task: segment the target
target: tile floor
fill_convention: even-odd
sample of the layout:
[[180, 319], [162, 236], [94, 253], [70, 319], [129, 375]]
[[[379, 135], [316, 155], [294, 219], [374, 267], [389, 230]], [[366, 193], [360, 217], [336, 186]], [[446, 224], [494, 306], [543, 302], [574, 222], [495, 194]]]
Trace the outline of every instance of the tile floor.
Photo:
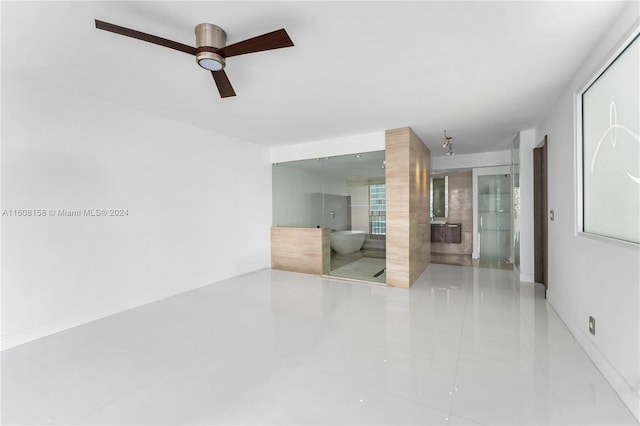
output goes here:
[[411, 290], [330, 280], [314, 276], [269, 270], [252, 273], [153, 303], [2, 352], [2, 424], [459, 424], [638, 424], [541, 295], [539, 286], [518, 283], [511, 271], [432, 264]]
[[362, 252], [358, 252], [350, 254], [342, 255], [332, 251], [331, 256], [330, 268], [332, 271], [355, 261], [364, 257]]
[[385, 270], [386, 264], [386, 259], [380, 258], [362, 257], [354, 261], [332, 270], [328, 275], [334, 277], [338, 277], [386, 285], [386, 274]]

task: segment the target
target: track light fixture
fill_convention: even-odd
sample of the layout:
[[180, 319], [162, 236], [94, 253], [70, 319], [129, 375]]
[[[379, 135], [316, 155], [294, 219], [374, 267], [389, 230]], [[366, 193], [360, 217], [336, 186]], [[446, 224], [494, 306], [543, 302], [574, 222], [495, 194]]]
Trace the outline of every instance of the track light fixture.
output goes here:
[[444, 130], [444, 142], [442, 146], [447, 149], [447, 153], [445, 153], [449, 156], [451, 156], [455, 155], [454, 151], [453, 150], [452, 137], [448, 136], [446, 130]]
[[447, 135], [446, 130], [444, 130], [444, 139], [443, 148], [447, 148], [449, 147], [451, 142], [449, 141], [453, 138], [448, 136]]

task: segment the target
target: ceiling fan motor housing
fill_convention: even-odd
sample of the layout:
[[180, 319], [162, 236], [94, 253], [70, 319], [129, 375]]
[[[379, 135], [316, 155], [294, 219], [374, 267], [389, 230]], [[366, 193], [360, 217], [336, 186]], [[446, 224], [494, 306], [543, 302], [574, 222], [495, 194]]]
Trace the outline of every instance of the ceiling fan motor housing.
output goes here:
[[195, 27], [196, 41], [196, 45], [198, 49], [196, 55], [196, 60], [200, 66], [208, 70], [217, 71], [224, 69], [225, 65], [225, 58], [215, 52], [199, 49], [202, 47], [212, 47], [218, 49], [225, 47], [226, 43], [226, 34], [223, 29], [215, 25], [207, 23], [201, 23]]

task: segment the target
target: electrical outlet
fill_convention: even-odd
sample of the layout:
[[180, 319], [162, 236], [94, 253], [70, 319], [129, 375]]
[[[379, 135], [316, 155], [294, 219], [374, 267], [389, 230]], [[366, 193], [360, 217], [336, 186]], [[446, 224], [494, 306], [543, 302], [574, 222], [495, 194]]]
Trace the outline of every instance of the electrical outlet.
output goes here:
[[591, 315], [589, 318], [589, 332], [593, 335], [595, 335], [595, 320]]

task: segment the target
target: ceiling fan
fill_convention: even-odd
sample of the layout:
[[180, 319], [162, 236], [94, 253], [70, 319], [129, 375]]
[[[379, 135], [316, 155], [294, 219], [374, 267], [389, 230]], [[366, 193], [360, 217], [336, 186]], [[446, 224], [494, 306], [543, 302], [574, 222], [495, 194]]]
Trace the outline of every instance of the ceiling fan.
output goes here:
[[195, 55], [197, 63], [203, 68], [210, 71], [220, 94], [221, 98], [237, 96], [224, 70], [226, 63], [226, 58], [251, 53], [294, 46], [286, 31], [281, 29], [229, 45], [225, 45], [226, 41], [226, 34], [223, 29], [215, 25], [207, 23], [200, 24], [195, 27], [196, 47], [191, 46], [142, 32], [95, 19], [96, 28], [180, 51], [191, 55]]

